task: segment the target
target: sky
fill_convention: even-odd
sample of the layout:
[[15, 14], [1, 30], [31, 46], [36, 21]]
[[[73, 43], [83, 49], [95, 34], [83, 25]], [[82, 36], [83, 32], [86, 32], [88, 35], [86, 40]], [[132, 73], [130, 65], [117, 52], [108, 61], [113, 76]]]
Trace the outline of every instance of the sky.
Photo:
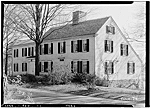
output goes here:
[[[146, 2], [135, 2], [132, 4], [116, 4], [118, 5], [112, 4], [92, 4], [80, 5], [78, 9], [85, 12], [90, 11], [87, 15], [86, 19], [88, 20], [100, 18], [109, 16], [113, 16], [112, 17], [122, 31], [123, 31], [123, 28], [130, 32], [132, 31], [132, 27], [136, 25], [134, 24], [138, 24], [139, 20], [137, 20], [136, 15], [141, 9], [142, 7], [144, 12], [145, 10], [145, 8]], [[144, 63], [145, 61], [145, 43], [131, 42], [133, 43], [130, 43], [140, 57], [143, 61]], [[142, 40], [145, 40], [145, 37], [143, 37]], [[145, 22], [145, 20], [142, 21]]]

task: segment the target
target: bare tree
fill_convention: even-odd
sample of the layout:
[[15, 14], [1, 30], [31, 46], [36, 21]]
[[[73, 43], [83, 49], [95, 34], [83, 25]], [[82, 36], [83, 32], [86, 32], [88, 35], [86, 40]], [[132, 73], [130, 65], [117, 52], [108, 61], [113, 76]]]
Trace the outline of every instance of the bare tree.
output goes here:
[[35, 75], [39, 75], [39, 55], [40, 44], [44, 41], [43, 40], [53, 32], [64, 27], [64, 26], [70, 22], [66, 20], [59, 23], [59, 25], [62, 24], [63, 24], [63, 26], [56, 28], [58, 29], [54, 29], [46, 36], [44, 36], [44, 33], [49, 29], [58, 23], [56, 23], [59, 17], [63, 15], [68, 15], [69, 11], [68, 12], [69, 8], [73, 9], [72, 8], [72, 4], [71, 7], [67, 6], [69, 5], [61, 4], [25, 4], [26, 5], [19, 4], [15, 11], [15, 12], [11, 13], [13, 14], [10, 19], [14, 23], [17, 28], [17, 32], [18, 31], [22, 33], [23, 33], [30, 38], [30, 40], [34, 41], [35, 43], [36, 48], [35, 53], [36, 51], [35, 60]]

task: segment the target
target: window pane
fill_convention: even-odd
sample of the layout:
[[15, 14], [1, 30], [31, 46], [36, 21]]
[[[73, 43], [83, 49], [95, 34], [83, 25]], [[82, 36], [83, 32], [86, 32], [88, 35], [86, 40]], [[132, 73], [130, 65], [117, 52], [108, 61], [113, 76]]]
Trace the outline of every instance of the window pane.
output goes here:
[[83, 61], [82, 64], [82, 72], [87, 73], [87, 61]]
[[44, 44], [44, 54], [48, 54], [48, 44]]
[[44, 62], [44, 72], [48, 72], [48, 62]]

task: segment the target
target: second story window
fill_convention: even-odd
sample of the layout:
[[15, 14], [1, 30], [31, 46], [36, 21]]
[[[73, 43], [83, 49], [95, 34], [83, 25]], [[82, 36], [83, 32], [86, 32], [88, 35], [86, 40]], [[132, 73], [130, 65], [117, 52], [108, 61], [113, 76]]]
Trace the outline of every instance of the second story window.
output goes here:
[[128, 62], [127, 65], [127, 74], [134, 74], [135, 72], [135, 63], [133, 62]]
[[34, 47], [28, 47], [28, 56], [34, 56]]
[[128, 56], [128, 45], [124, 44], [120, 44], [121, 54], [121, 56]]
[[14, 49], [14, 58], [17, 57], [18, 57], [18, 52], [19, 54], [18, 49]]
[[53, 43], [50, 43], [49, 46], [49, 51], [48, 49], [49, 53], [48, 51], [49, 54], [53, 54]]
[[114, 72], [114, 65], [112, 61], [106, 61], [105, 64], [105, 74], [113, 74]]
[[44, 44], [44, 54], [48, 54], [48, 44]]
[[105, 40], [104, 43], [104, 45], [105, 49], [104, 47], [105, 52], [109, 52], [112, 53], [113, 51], [113, 41], [109, 40]]
[[66, 42], [58, 42], [58, 54], [66, 53]]
[[22, 48], [22, 57], [27, 56], [27, 48]]
[[71, 41], [71, 51], [72, 53], [77, 52], [89, 52], [89, 39], [85, 39], [83, 40]]
[[14, 72], [18, 72], [18, 63], [14, 63]]
[[22, 72], [27, 71], [27, 63], [22, 63]]
[[115, 34], [115, 27], [111, 26], [108, 26], [107, 24], [106, 29], [106, 33], [108, 33]]

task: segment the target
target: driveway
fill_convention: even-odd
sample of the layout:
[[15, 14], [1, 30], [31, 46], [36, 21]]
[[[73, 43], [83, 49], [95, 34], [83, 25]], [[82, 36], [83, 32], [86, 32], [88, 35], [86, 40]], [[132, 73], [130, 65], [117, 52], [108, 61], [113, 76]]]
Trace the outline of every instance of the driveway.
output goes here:
[[[38, 104], [118, 104], [129, 105], [136, 104], [132, 101], [126, 101], [110, 99], [102, 98], [98, 97], [97, 99], [96, 97], [82, 96], [76, 95], [64, 93], [58, 93], [58, 92], [42, 90], [38, 89], [34, 89], [22, 88], [20, 86], [19, 90], [26, 93], [30, 93], [31, 94], [30, 97], [32, 99], [33, 103]], [[14, 99], [21, 99], [24, 97], [18, 96], [16, 95]], [[15, 87], [11, 86], [11, 89], [15, 89]], [[11, 102], [10, 103], [11, 105]]]

